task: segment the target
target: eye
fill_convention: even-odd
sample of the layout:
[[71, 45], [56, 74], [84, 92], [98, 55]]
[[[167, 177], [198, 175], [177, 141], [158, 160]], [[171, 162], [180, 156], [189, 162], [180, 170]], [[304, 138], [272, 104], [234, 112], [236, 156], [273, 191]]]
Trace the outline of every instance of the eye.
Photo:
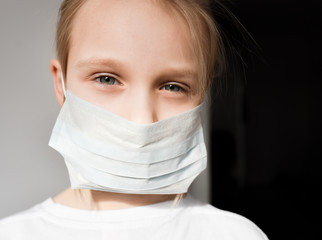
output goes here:
[[102, 84], [109, 85], [116, 85], [120, 83], [113, 77], [105, 75], [101, 75], [103, 76], [99, 76], [95, 79]]
[[173, 92], [184, 92], [185, 90], [181, 87], [175, 84], [169, 84], [167, 85], [166, 85], [162, 87], [161, 86], [161, 90], [165, 90]]

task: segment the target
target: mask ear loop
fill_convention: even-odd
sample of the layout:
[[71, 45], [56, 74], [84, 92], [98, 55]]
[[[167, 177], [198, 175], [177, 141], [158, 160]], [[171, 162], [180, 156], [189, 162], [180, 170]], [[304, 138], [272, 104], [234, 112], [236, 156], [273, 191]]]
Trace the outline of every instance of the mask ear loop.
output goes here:
[[66, 98], [66, 90], [64, 80], [63, 74], [61, 71], [61, 78], [62, 86], [65, 98]]

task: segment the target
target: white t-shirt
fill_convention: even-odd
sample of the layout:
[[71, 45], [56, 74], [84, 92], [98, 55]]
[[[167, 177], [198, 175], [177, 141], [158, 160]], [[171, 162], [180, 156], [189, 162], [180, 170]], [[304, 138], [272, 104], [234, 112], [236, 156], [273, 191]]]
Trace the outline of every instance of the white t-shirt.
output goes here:
[[152, 240], [206, 240], [210, 239], [215, 240], [267, 240], [266, 235], [253, 223], [247, 219], [239, 215], [218, 209], [208, 204], [204, 204], [189, 195], [182, 200], [178, 206], [173, 206], [173, 201], [169, 201], [151, 205], [120, 210], [93, 211], [76, 209], [56, 203], [50, 198], [28, 210], [6, 218], [0, 221], [0, 240], [70, 240], [123, 240], [127, 239], [136, 240], [143, 240], [147, 239]]

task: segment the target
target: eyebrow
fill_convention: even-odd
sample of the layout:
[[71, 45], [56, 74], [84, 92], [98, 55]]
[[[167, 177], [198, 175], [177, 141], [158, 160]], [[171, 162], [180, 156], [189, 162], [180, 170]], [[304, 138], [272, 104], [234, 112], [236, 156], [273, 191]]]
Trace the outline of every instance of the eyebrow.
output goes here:
[[[86, 67], [87, 68], [108, 67], [115, 69], [120, 69], [125, 68], [126, 64], [123, 62], [117, 59], [107, 58], [87, 58], [89, 59], [84, 59], [77, 62], [75, 65], [78, 68], [82, 68]], [[193, 69], [185, 68], [178, 68], [170, 66], [161, 74], [162, 79], [163, 78], [188, 78], [193, 79], [197, 78], [197, 72], [192, 70]]]
[[124, 64], [120, 61], [116, 59], [104, 58], [89, 58], [87, 59], [81, 60], [76, 63], [75, 66], [78, 68], [88, 67], [90, 68], [96, 66], [106, 66], [114, 68], [119, 68], [124, 66]]

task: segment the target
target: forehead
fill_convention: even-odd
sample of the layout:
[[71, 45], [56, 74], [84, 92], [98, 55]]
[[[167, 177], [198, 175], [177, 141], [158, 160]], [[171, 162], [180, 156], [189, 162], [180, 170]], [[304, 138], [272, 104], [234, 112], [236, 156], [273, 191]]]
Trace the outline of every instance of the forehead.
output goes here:
[[158, 66], [167, 64], [172, 65], [184, 65], [192, 67], [195, 66], [195, 58], [192, 50], [190, 33], [186, 23], [180, 15], [162, 5], [159, 1], [145, 0], [90, 0], [85, 3], [76, 15], [73, 24], [70, 47], [69, 62], [75, 61], [90, 57], [106, 58], [107, 57], [117, 57], [120, 61], [140, 63], [140, 67], [144, 66], [148, 69]]

